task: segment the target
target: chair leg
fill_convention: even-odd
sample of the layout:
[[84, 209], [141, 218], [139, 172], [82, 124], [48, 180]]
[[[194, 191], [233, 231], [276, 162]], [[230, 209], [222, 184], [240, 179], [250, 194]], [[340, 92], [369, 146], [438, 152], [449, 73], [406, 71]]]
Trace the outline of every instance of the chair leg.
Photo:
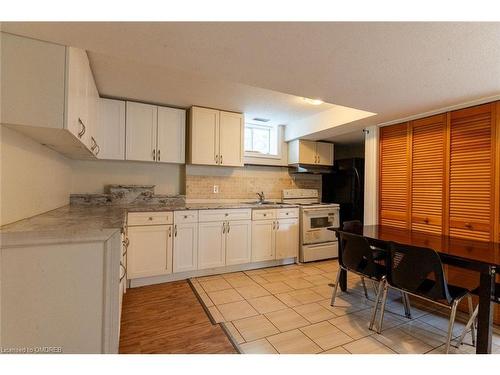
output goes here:
[[453, 329], [457, 310], [459, 300], [455, 300], [452, 305], [449, 323], [448, 330], [446, 345], [445, 349], [445, 353], [448, 354], [450, 346], [453, 333]]
[[409, 319], [411, 319], [411, 307], [409, 297], [407, 293], [403, 292], [401, 292], [402, 294], [402, 300], [404, 307], [405, 313], [405, 317]]
[[386, 285], [384, 285], [384, 289], [381, 307], [381, 310], [378, 325], [377, 329], [377, 333], [381, 333], [384, 315], [387, 298], [388, 290], [388, 286]]
[[370, 330], [373, 330], [373, 326], [375, 321], [379, 303], [380, 303], [380, 298], [385, 285], [385, 278], [382, 278], [379, 282], [376, 294], [376, 298], [374, 306], [372, 310], [372, 314], [369, 327]]
[[[472, 345], [475, 346], [476, 344], [476, 337], [475, 333], [476, 329], [475, 323], [475, 319], [476, 318], [472, 319], [470, 330], [471, 328], [471, 337]], [[474, 314], [474, 309], [473, 304], [472, 297], [469, 293], [467, 296], [468, 300], [469, 316], [469, 320], [471, 320], [471, 319]]]
[[[473, 312], [470, 316], [469, 320], [466, 325], [455, 347], [459, 347], [462, 343], [465, 336], [469, 328], [471, 329], [471, 337], [472, 335], [472, 330], [475, 329], [475, 323], [478, 313], [478, 307], [477, 305], [475, 309]], [[473, 345], [475, 345], [475, 334], [473, 337]]]
[[368, 299], [368, 294], [366, 285], [364, 277], [361, 277], [361, 280], [364, 292], [366, 298]]
[[333, 292], [332, 294], [331, 301], [330, 305], [333, 307], [335, 302], [336, 297], [339, 284], [341, 273], [341, 268], [339, 268], [336, 279]]

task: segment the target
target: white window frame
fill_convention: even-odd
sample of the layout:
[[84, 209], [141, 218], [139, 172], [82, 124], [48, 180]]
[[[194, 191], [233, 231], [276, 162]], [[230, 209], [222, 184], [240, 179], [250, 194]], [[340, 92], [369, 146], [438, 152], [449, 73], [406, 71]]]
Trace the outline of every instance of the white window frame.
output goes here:
[[[248, 124], [248, 128], [264, 129], [269, 130], [270, 134], [269, 138], [270, 142], [269, 146], [270, 152], [274, 148], [276, 151], [275, 155], [274, 153], [264, 154], [259, 152], [253, 151], [249, 151], [245, 150], [245, 157], [259, 158], [276, 159], [281, 159], [281, 143], [280, 134], [278, 126], [271, 125], [267, 125], [251, 123], [245, 123], [245, 130]], [[276, 144], [274, 145], [270, 143], [274, 141]]]

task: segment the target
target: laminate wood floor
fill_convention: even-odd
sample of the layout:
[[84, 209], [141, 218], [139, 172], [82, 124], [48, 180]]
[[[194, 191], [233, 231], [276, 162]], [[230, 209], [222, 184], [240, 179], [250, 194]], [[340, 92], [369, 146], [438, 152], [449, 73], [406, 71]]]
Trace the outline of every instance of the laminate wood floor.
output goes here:
[[177, 354], [188, 353], [209, 354], [237, 353], [233, 345], [219, 324], [212, 324], [206, 313], [187, 281], [179, 281], [129, 289], [124, 297], [121, 322], [120, 353], [128, 354], [153, 353], [173, 353]]

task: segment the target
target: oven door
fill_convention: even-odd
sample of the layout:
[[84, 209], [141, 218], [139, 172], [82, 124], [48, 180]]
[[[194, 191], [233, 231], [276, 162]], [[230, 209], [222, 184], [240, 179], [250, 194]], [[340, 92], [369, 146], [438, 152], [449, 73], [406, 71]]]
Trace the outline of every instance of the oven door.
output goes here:
[[337, 228], [339, 225], [339, 210], [334, 208], [303, 208], [303, 215], [302, 227], [303, 233], [303, 244], [310, 244], [334, 241], [336, 241], [336, 236], [334, 232], [327, 229], [333, 227]]

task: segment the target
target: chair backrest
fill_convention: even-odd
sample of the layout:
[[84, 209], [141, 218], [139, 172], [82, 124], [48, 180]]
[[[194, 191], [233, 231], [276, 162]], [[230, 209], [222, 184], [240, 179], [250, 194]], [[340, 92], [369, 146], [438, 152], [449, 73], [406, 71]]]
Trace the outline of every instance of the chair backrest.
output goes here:
[[448, 290], [445, 274], [441, 260], [437, 252], [432, 249], [391, 243], [387, 274], [387, 280], [389, 285], [432, 300], [445, 300], [451, 304], [452, 299]]
[[380, 277], [380, 266], [374, 262], [373, 251], [367, 239], [360, 235], [343, 231], [339, 231], [340, 252], [339, 261], [341, 266], [347, 269], [369, 277]]
[[363, 224], [358, 220], [350, 220], [352, 221], [347, 221], [343, 222], [343, 224], [342, 228], [344, 231], [358, 234], [362, 234], [363, 228]]

